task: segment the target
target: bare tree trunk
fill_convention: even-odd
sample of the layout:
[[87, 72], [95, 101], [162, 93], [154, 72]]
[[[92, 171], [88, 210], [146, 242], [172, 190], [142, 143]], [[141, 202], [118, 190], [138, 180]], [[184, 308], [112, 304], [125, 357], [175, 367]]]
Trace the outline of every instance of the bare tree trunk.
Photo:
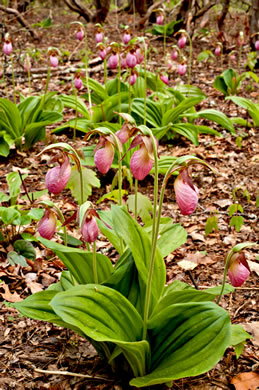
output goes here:
[[37, 38], [38, 38], [38, 34], [33, 30], [24, 18], [21, 13], [20, 14], [16, 8], [11, 8], [1, 5], [0, 6], [0, 11], [2, 11], [8, 14], [11, 14], [15, 16], [19, 23], [29, 31], [32, 37]]
[[77, 13], [81, 16], [88, 22], [99, 23], [104, 22], [106, 18], [109, 11], [110, 5], [110, 0], [94, 0], [94, 4], [96, 8], [96, 13], [93, 13], [90, 9], [85, 7], [80, 1], [81, 0], [63, 0], [66, 5], [67, 5], [69, 9]]
[[219, 31], [221, 31], [223, 27], [226, 16], [229, 10], [230, 2], [230, 0], [220, 0], [219, 2], [221, 3], [223, 8], [222, 9], [220, 16], [218, 18], [218, 27]]
[[110, 6], [110, 0], [96, 0], [94, 1], [96, 9], [95, 22], [98, 23], [104, 22], [108, 14]]

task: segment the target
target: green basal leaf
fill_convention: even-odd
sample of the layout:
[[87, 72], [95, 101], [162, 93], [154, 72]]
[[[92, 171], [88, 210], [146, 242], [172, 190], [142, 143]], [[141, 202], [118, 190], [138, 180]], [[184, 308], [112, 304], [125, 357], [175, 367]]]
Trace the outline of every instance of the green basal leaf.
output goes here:
[[203, 302], [199, 303], [193, 302], [171, 305], [166, 308], [150, 319], [148, 326], [149, 330], [149, 336], [153, 347], [151, 351], [152, 360], [150, 373], [144, 376], [133, 379], [130, 382], [131, 386], [142, 387], [165, 383], [169, 381], [185, 377], [198, 375], [208, 371], [220, 360], [229, 344], [231, 336], [231, 325], [229, 316], [226, 311], [212, 302]]
[[27, 267], [28, 265], [24, 256], [17, 253], [18, 252], [12, 251], [8, 253], [7, 258], [10, 264], [15, 266], [16, 265], [18, 264], [24, 267]]
[[[14, 249], [21, 255], [28, 259], [35, 260], [36, 256], [36, 253], [34, 248], [31, 242], [23, 240], [16, 240], [13, 246], [14, 246]], [[27, 262], [26, 265], [27, 267]]]
[[79, 172], [76, 168], [72, 169], [72, 170], [67, 186], [70, 189], [73, 196], [77, 201], [80, 204], [84, 203], [87, 199], [92, 193], [92, 187], [96, 187], [99, 188], [100, 186], [100, 182], [96, 175], [96, 174], [93, 170], [83, 167], [82, 168], [83, 182], [83, 186], [84, 198], [82, 202], [81, 197], [80, 176]]
[[[92, 252], [87, 252], [83, 250], [75, 248], [68, 247], [46, 239], [38, 236], [38, 240], [44, 245], [53, 251], [62, 261], [70, 271], [78, 284], [86, 284], [94, 282], [93, 267], [93, 256]], [[99, 284], [103, 282], [109, 278], [113, 270], [111, 262], [107, 257], [99, 253], [96, 254], [97, 262], [97, 271]]]
[[[81, 246], [83, 243], [82, 241], [74, 237], [69, 234], [67, 234], [67, 244], [68, 246], [77, 247]], [[64, 234], [62, 233], [58, 233], [58, 234], [63, 240], [64, 242]]]
[[[148, 197], [138, 192], [137, 195], [137, 215], [140, 216], [140, 217], [144, 224], [151, 220], [151, 216], [150, 213], [152, 213], [152, 208], [153, 210], [152, 204]], [[135, 195], [130, 195], [128, 196], [127, 205], [130, 212], [135, 213]]]
[[116, 233], [113, 225], [112, 212], [111, 210], [106, 210], [104, 211], [100, 210], [99, 209], [98, 214], [101, 220], [97, 219], [96, 220], [99, 228], [102, 233], [111, 243], [120, 255], [122, 255], [122, 250], [119, 237]]

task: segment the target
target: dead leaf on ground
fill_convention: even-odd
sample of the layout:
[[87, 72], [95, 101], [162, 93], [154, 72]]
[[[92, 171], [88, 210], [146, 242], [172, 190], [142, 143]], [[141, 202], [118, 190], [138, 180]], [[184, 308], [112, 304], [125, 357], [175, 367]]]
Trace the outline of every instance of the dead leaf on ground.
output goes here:
[[233, 384], [234, 385], [236, 390], [257, 390], [259, 386], [259, 374], [254, 372], [244, 372], [246, 373], [241, 373], [239, 374], [233, 378], [232, 377], [231, 384]]
[[3, 283], [1, 285], [1, 289], [4, 289], [4, 293], [0, 291], [0, 296], [5, 300], [12, 303], [21, 301], [23, 299], [16, 293], [17, 292], [11, 293], [7, 284]]
[[214, 204], [218, 205], [219, 207], [224, 208], [231, 205], [233, 202], [229, 199], [220, 199], [222, 200], [218, 200], [214, 201]]
[[188, 254], [183, 260], [178, 262], [178, 264], [182, 269], [187, 270], [192, 270], [198, 266], [200, 264], [204, 265], [213, 263], [216, 262], [209, 257], [200, 252], [195, 252], [197, 253]]
[[251, 343], [257, 347], [259, 347], [259, 322], [253, 321], [254, 322], [246, 323], [242, 323], [242, 327], [249, 333], [251, 334], [253, 338], [249, 341], [253, 342]]
[[247, 261], [249, 265], [251, 271], [254, 271], [259, 277], [259, 263], [258, 263], [251, 261], [247, 260], [249, 261]]

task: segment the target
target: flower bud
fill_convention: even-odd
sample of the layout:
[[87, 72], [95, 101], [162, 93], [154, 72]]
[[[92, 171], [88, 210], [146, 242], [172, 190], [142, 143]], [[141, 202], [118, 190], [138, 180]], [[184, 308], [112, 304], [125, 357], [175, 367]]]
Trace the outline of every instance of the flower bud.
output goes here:
[[76, 77], [74, 81], [74, 85], [77, 90], [80, 90], [81, 89], [83, 84], [81, 79], [80, 77]]
[[171, 54], [171, 59], [175, 61], [178, 57], [178, 51], [177, 50], [173, 50]]
[[112, 69], [116, 69], [118, 65], [119, 61], [119, 55], [117, 54], [111, 54], [111, 55], [108, 60], [108, 66]]
[[182, 35], [180, 39], [178, 41], [178, 47], [181, 49], [183, 49], [187, 41], [187, 39], [185, 35]]
[[81, 226], [81, 232], [83, 237], [86, 242], [91, 243], [97, 240], [99, 231], [97, 223], [95, 217], [91, 214], [91, 210], [88, 210], [86, 213], [84, 220]]
[[233, 253], [231, 257], [230, 258], [228, 266], [228, 275], [230, 279], [231, 283], [234, 287], [240, 287], [245, 281], [248, 277], [250, 273], [250, 269], [245, 257], [245, 255], [242, 251], [238, 253]]
[[56, 216], [54, 212], [46, 208], [43, 216], [39, 222], [38, 225], [38, 231], [41, 237], [45, 238], [49, 240], [52, 238], [56, 230], [56, 226], [57, 220]]
[[198, 191], [197, 187], [193, 184], [188, 172], [188, 168], [183, 168], [180, 172], [174, 183], [175, 194], [176, 196], [176, 201], [183, 215], [189, 215], [193, 213], [197, 206], [198, 202]]
[[82, 27], [81, 26], [79, 30], [78, 30], [76, 34], [76, 38], [80, 41], [84, 40], [83, 39], [85, 34], [84, 35], [84, 31]]
[[129, 81], [131, 86], [133, 86], [137, 80], [137, 75], [138, 74], [134, 73], [132, 75], [131, 73], [130, 80]]
[[55, 68], [57, 67], [59, 62], [58, 58], [54, 55], [50, 55], [50, 56], [49, 58], [51, 67]]
[[63, 154], [63, 157], [59, 163], [59, 166], [57, 166], [53, 168], [48, 171], [45, 179], [45, 183], [47, 188], [49, 192], [56, 194], [59, 194], [66, 186], [70, 176], [71, 172], [71, 168], [68, 156], [65, 154]]
[[130, 53], [127, 53], [126, 59], [126, 63], [129, 68], [133, 68], [135, 67], [137, 63], [137, 59], [135, 55], [136, 54], [131, 53], [133, 52], [128, 52]]
[[255, 43], [255, 50], [258, 51], [259, 51], [259, 41], [258, 39]]

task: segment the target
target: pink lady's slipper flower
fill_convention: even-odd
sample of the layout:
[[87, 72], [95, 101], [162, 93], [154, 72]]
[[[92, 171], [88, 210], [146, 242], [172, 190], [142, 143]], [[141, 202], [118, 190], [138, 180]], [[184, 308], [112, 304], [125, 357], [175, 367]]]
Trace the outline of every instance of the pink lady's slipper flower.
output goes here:
[[81, 227], [81, 232], [83, 237], [86, 242], [91, 243], [92, 243], [97, 240], [99, 232], [98, 226], [95, 217], [98, 216], [95, 210], [91, 209], [88, 209], [85, 214]]
[[236, 56], [233, 54], [232, 53], [231, 57], [230, 57], [232, 62], [235, 62], [236, 60]]
[[164, 84], [168, 85], [169, 81], [168, 75], [166, 74], [162, 74], [160, 75], [160, 79]]
[[76, 38], [80, 41], [82, 41], [84, 37], [85, 34], [83, 29], [84, 28], [80, 27], [76, 34]]
[[217, 46], [215, 50], [215, 54], [216, 56], [220, 56], [221, 54], [221, 47], [219, 46]]
[[161, 14], [157, 16], [156, 19], [156, 24], [161, 25], [163, 24], [164, 20], [164, 16]]
[[185, 74], [187, 69], [186, 64], [179, 64], [177, 70], [177, 71], [179, 75], [183, 75]]
[[135, 179], [139, 180], [143, 180], [149, 173], [153, 166], [153, 162], [154, 158], [152, 141], [150, 137], [142, 135], [137, 135], [133, 140], [129, 149], [130, 150], [135, 147], [139, 145], [140, 149], [134, 152], [131, 158], [130, 164], [130, 168], [133, 175]]
[[123, 36], [123, 41], [125, 45], [127, 45], [131, 39], [131, 34], [129, 32], [125, 32]]
[[137, 64], [141, 64], [143, 61], [145, 57], [144, 56], [144, 52], [139, 48], [138, 47], [135, 53], [135, 55], [137, 59]]
[[48, 171], [45, 179], [45, 183], [47, 188], [49, 192], [56, 194], [59, 194], [66, 186], [68, 182], [71, 172], [71, 168], [69, 160], [69, 158], [67, 154], [63, 153], [61, 158], [58, 159], [59, 165], [53, 168]]
[[8, 56], [12, 53], [12, 45], [11, 41], [5, 41], [3, 46], [3, 50], [5, 55]]
[[126, 58], [126, 63], [129, 68], [133, 68], [135, 67], [137, 63], [137, 59], [134, 53], [133, 55], [133, 52], [128, 52]]
[[38, 225], [38, 231], [41, 237], [45, 238], [49, 240], [52, 238], [55, 233], [57, 220], [55, 213], [49, 209], [45, 209], [44, 215], [43, 216], [39, 222]]
[[108, 60], [108, 66], [112, 69], [116, 69], [118, 65], [119, 61], [119, 56], [116, 52], [116, 54], [112, 53]]
[[185, 35], [182, 35], [178, 41], [178, 47], [181, 49], [183, 49], [187, 41], [187, 39]]
[[250, 269], [245, 257], [245, 254], [241, 252], [237, 253], [233, 253], [231, 257], [230, 258], [228, 266], [228, 275], [230, 279], [231, 283], [234, 287], [240, 287], [245, 281], [248, 277], [250, 273]]
[[106, 57], [107, 53], [106, 49], [102, 49], [99, 51], [99, 55], [103, 61]]
[[103, 32], [97, 32], [95, 36], [96, 43], [99, 43], [103, 41], [104, 36]]
[[129, 82], [131, 86], [133, 86], [137, 80], [137, 74], [136, 73], [132, 73], [130, 77], [130, 78]]
[[50, 56], [49, 58], [51, 67], [56, 68], [58, 65], [59, 61], [57, 56], [55, 55], [50, 55]]
[[171, 54], [171, 59], [175, 61], [178, 57], [178, 51], [177, 50], [173, 50]]
[[121, 69], [126, 69], [127, 67], [126, 59], [121, 53], [120, 57], [121, 63]]
[[179, 207], [183, 215], [189, 215], [193, 213], [198, 203], [198, 188], [193, 184], [188, 172], [188, 168], [183, 168], [180, 172], [174, 183], [174, 187], [176, 196], [176, 200]]
[[109, 136], [103, 137], [105, 136], [100, 136], [97, 146], [96, 146], [94, 151], [95, 155], [94, 154], [94, 159], [96, 166], [100, 173], [105, 174], [108, 172], [112, 164], [114, 156], [114, 147], [113, 145], [114, 141], [111, 136], [107, 135]]
[[81, 89], [83, 84], [81, 79], [80, 77], [76, 77], [74, 81], [74, 85], [77, 90], [80, 90]]
[[255, 50], [258, 51], [259, 51], [259, 41], [258, 39], [255, 43]]

